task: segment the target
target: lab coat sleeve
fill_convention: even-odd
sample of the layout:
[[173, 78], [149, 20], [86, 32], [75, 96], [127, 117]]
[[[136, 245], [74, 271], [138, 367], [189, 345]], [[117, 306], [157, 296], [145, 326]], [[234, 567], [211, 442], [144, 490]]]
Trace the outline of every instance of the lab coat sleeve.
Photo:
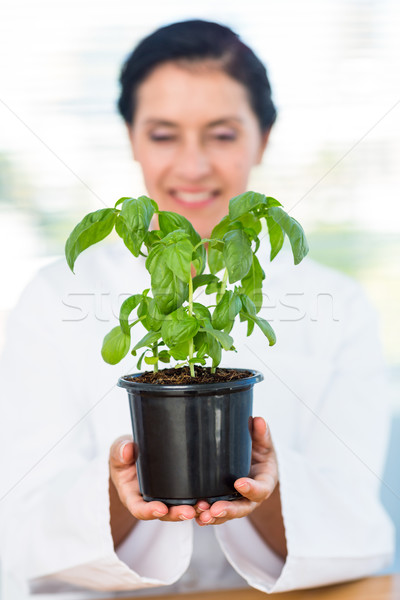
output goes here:
[[0, 485], [1, 508], [0, 535], [3, 586], [8, 578], [14, 581], [19, 576], [26, 581], [34, 582], [35, 592], [53, 582], [63, 582], [75, 586], [100, 590], [124, 590], [170, 584], [181, 576], [189, 564], [192, 544], [191, 523], [174, 524], [157, 521], [138, 528], [131, 535], [145, 552], [136, 553], [135, 571], [131, 569], [114, 553], [109, 521], [108, 470], [108, 448], [101, 448], [93, 431], [92, 420], [98, 402], [90, 404], [83, 396], [80, 374], [71, 375], [68, 370], [69, 354], [75, 350], [67, 343], [61, 344], [58, 336], [60, 315], [52, 309], [59, 301], [48, 280], [39, 276], [27, 289], [11, 319], [1, 369], [1, 456], [5, 457]]
[[[340, 335], [337, 340], [330, 373], [316, 403], [312, 404], [303, 392], [285, 378], [285, 368], [279, 375], [281, 382], [293, 397], [292, 414], [287, 414], [287, 420], [296, 419], [302, 429], [296, 445], [290, 445], [272, 433], [278, 461], [282, 509], [288, 549], [288, 555], [285, 561], [274, 555], [249, 522], [231, 521], [219, 527], [217, 534], [222, 548], [231, 564], [252, 586], [266, 592], [276, 592], [324, 585], [371, 575], [392, 562], [394, 546], [394, 528], [378, 501], [388, 437], [390, 412], [385, 372], [378, 339], [375, 313], [355, 284], [350, 298], [341, 312]], [[312, 372], [306, 374], [312, 387]], [[318, 369], [318, 358], [316, 354], [314, 369]], [[254, 540], [244, 545], [244, 539]]]

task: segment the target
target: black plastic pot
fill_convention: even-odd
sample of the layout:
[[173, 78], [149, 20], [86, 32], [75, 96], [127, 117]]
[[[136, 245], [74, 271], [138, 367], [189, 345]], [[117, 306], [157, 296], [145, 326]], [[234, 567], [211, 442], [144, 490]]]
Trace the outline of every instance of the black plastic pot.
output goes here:
[[139, 452], [137, 467], [141, 492], [145, 501], [160, 500], [169, 505], [194, 504], [201, 498], [211, 503], [224, 499], [232, 500], [241, 496], [233, 486], [235, 479], [249, 475], [251, 456], [251, 437], [249, 429], [249, 421], [252, 414], [253, 385], [263, 379], [263, 375], [256, 371], [251, 371], [250, 377], [227, 382], [209, 384], [165, 385], [142, 383], [130, 379], [140, 376], [140, 373], [119, 378], [118, 385], [128, 390], [134, 439], [138, 446]]

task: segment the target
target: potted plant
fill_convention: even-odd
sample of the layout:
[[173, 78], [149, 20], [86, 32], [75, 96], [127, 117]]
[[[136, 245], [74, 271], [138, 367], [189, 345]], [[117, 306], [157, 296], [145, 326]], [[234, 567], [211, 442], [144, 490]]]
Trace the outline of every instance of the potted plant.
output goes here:
[[[290, 241], [295, 264], [299, 263], [309, 251], [301, 225], [285, 212], [277, 200], [259, 193], [248, 192], [231, 199], [228, 213], [213, 229], [210, 238], [202, 239], [187, 219], [176, 213], [159, 210], [155, 201], [145, 196], [120, 198], [115, 206], [90, 213], [74, 228], [66, 243], [66, 259], [72, 271], [80, 252], [108, 236], [114, 228], [134, 257], [144, 257], [152, 286], [127, 298], [121, 305], [118, 324], [104, 337], [101, 353], [107, 363], [116, 364], [129, 353], [139, 355], [137, 365], [139, 371], [143, 362], [154, 367], [152, 371], [120, 377], [118, 384], [128, 390], [134, 438], [139, 450], [137, 467], [141, 492], [145, 500], [161, 500], [167, 504], [195, 504], [201, 497], [209, 502], [240, 497], [233, 484], [237, 478], [248, 475], [251, 456], [251, 437], [248, 425], [252, 412], [252, 387], [263, 375], [251, 369], [219, 369], [222, 351], [236, 351], [230, 332], [237, 317], [247, 324], [247, 336], [251, 335], [255, 326], [260, 328], [271, 346], [276, 343], [275, 334], [269, 323], [258, 315], [262, 302], [262, 283], [265, 275], [256, 254], [260, 245], [259, 237], [265, 220], [271, 246], [270, 261], [281, 251], [286, 233]], [[147, 332], [140, 340], [133, 339], [132, 332], [139, 322]], [[202, 303], [194, 300], [194, 292], [199, 289], [208, 302]], [[169, 364], [171, 360], [176, 364], [171, 368], [159, 369], [159, 363]], [[158, 228], [149, 228], [155, 214], [158, 218]]]

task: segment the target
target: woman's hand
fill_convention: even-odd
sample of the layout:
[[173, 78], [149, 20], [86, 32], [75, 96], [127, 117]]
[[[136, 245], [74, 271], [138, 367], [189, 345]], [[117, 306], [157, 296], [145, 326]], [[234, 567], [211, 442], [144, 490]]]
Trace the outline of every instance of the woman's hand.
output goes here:
[[236, 480], [235, 487], [244, 497], [233, 501], [218, 501], [210, 506], [205, 500], [200, 500], [196, 506], [183, 505], [168, 507], [160, 501], [145, 502], [140, 494], [136, 465], [136, 447], [129, 436], [121, 437], [114, 442], [110, 450], [110, 476], [121, 503], [136, 519], [145, 520], [159, 519], [166, 521], [180, 521], [196, 518], [198, 525], [220, 524], [228, 520], [249, 515], [265, 500], [273, 493], [278, 481], [278, 472], [276, 458], [269, 430], [264, 420], [260, 417], [254, 417], [252, 421], [252, 458], [250, 476]]
[[132, 441], [131, 436], [123, 436], [115, 441], [111, 447], [109, 460], [110, 476], [121, 503], [136, 519], [143, 520], [147, 520], [160, 519], [166, 521], [179, 521], [193, 519], [196, 515], [195, 507], [187, 505], [168, 507], [160, 501], [145, 502], [140, 494], [136, 465], [137, 453], [136, 446]]
[[237, 479], [233, 485], [245, 498], [232, 501], [218, 501], [210, 506], [206, 501], [201, 500], [196, 504], [197, 515], [196, 520], [199, 525], [221, 524], [232, 519], [247, 516], [260, 506], [263, 501], [270, 497], [276, 488], [278, 481], [278, 470], [276, 456], [269, 429], [263, 418], [255, 416], [252, 420], [252, 455], [250, 476]]

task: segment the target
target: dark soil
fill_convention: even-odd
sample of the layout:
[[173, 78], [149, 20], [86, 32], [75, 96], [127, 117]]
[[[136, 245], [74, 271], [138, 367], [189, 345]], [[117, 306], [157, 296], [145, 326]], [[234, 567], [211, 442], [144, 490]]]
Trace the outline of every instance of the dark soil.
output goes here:
[[211, 373], [211, 368], [195, 365], [195, 378], [191, 377], [189, 367], [187, 366], [179, 368], [168, 368], [160, 370], [157, 372], [146, 372], [138, 377], [130, 378], [125, 378], [132, 381], [155, 384], [172, 385], [176, 385], [201, 384], [223, 382], [245, 378], [253, 374], [249, 371], [240, 371], [233, 369], [216, 368], [216, 373]]

